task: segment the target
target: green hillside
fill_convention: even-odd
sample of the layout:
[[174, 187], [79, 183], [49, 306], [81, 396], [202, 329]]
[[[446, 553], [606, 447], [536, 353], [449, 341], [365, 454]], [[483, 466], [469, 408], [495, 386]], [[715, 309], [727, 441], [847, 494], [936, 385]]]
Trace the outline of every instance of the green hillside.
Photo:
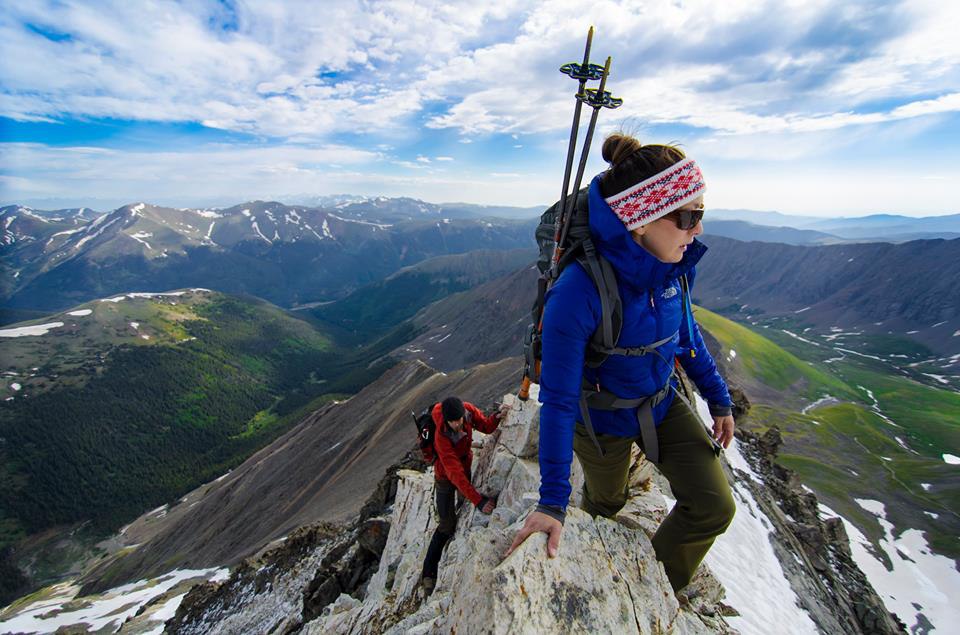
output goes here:
[[696, 320], [715, 337], [727, 351], [736, 350], [736, 365], [746, 376], [754, 379], [775, 390], [789, 392], [792, 396], [815, 400], [826, 394], [852, 399], [859, 399], [859, 393], [818, 365], [812, 365], [761, 335], [744, 326], [699, 307], [696, 311]]
[[128, 296], [116, 302], [93, 302], [39, 322], [64, 324], [41, 335], [3, 338], [6, 398], [0, 407], [0, 546], [54, 526], [91, 520], [95, 528], [109, 530], [152, 507], [168, 502], [232, 467], [280, 434], [312, 400], [330, 390], [321, 376], [335, 354], [326, 338], [309, 325], [264, 302], [197, 290], [176, 295]]
[[421, 309], [438, 300], [504, 275], [532, 262], [537, 255], [534, 249], [499, 250], [477, 250], [462, 254], [439, 256], [405, 268], [384, 279], [359, 288], [342, 299], [313, 308], [310, 313], [325, 328], [337, 334], [339, 341], [363, 341], [382, 334], [413, 316]]
[[[899, 532], [911, 528], [923, 530], [935, 551], [953, 558], [960, 558], [960, 545], [955, 537], [960, 534], [960, 472], [943, 460], [942, 454], [960, 448], [960, 393], [934, 388], [900, 375], [880, 361], [854, 355], [838, 356], [833, 349], [808, 343], [774, 329], [755, 331], [698, 307], [697, 321], [720, 342], [726, 356], [719, 360], [724, 373], [735, 383], [760, 386], [776, 397], [754, 398], [754, 390], [747, 390], [754, 402], [749, 414], [738, 423], [761, 433], [771, 426], [780, 427], [785, 441], [779, 461], [800, 473], [803, 482], [815, 490], [822, 501], [858, 525], [867, 536], [877, 540], [883, 533], [875, 517], [856, 504], [855, 499], [879, 500], [885, 504], [887, 517]], [[786, 406], [804, 399], [804, 408]], [[832, 396], [813, 408], [813, 402]]]

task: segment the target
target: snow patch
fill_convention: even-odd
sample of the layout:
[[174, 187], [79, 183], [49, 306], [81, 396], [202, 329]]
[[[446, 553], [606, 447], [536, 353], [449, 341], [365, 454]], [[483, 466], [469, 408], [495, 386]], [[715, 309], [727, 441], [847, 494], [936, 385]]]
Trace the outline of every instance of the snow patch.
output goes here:
[[924, 375], [932, 378], [942, 384], [950, 385], [950, 381], [944, 376], [934, 374], [926, 373], [921, 373]]
[[261, 238], [268, 243], [272, 245], [272, 241], [266, 237], [262, 234], [256, 221], [251, 221], [251, 225], [253, 229], [259, 236]]
[[[75, 250], [79, 249], [88, 241], [99, 236], [111, 225], [121, 218], [119, 215], [99, 228], [99, 230], [92, 234], [86, 236], [79, 241], [74, 247]], [[98, 222], [96, 221], [89, 226], [88, 230], [93, 228]], [[106, 217], [106, 216], [100, 218], [98, 221]]]
[[50, 323], [21, 327], [10, 329], [4, 329], [0, 330], [0, 337], [11, 337], [34, 336], [44, 335], [50, 330], [64, 326], [64, 322], [52, 322]]
[[184, 295], [185, 291], [178, 291], [176, 292], [134, 292], [126, 294], [127, 297], [134, 298], [149, 298], [157, 296], [169, 296], [178, 297]]
[[790, 331], [785, 329], [781, 329], [782, 332], [800, 341], [819, 347], [822, 345], [817, 342], [804, 338]]
[[[195, 577], [215, 583], [229, 578], [229, 569], [176, 570], [152, 580], [142, 580], [115, 588], [90, 598], [80, 608], [65, 610], [64, 605], [74, 600], [79, 587], [71, 584], [56, 585], [54, 595], [48, 599], [30, 604], [0, 623], [0, 632], [34, 632], [51, 633], [64, 626], [85, 624], [89, 631], [115, 632], [127, 618], [134, 616], [149, 601], [164, 594], [181, 582]], [[176, 608], [168, 605], [178, 598], [174, 598], [161, 607], [165, 615]]]
[[220, 218], [224, 215], [218, 213], [214, 211], [208, 210], [195, 210], [195, 213], [202, 217], [207, 218]]
[[960, 465], [960, 457], [951, 454], [945, 453], [942, 456], [943, 461], [951, 465]]
[[[742, 633], [770, 633], [770, 624], [777, 624], [779, 632], [800, 633], [818, 633], [816, 626], [807, 613], [800, 605], [799, 599], [789, 583], [771, 544], [770, 537], [773, 525], [756, 503], [749, 489], [737, 480], [732, 487], [738, 508], [731, 525], [725, 533], [718, 538], [704, 560], [727, 590], [727, 602], [741, 611], [741, 616], [726, 618], [731, 625]], [[724, 453], [731, 466], [746, 473], [756, 481], [761, 482], [740, 453], [735, 439]], [[703, 421], [710, 421], [709, 408], [700, 396], [696, 394], [698, 411]], [[750, 575], [743, 575], [744, 562], [751, 562]]]
[[14, 391], [20, 391], [22, 388], [21, 384], [15, 382], [10, 384], [10, 388]]
[[137, 330], [139, 327], [139, 323], [137, 322], [130, 322], [129, 324], [133, 329]]
[[[908, 625], [908, 632], [918, 632], [921, 614], [933, 624], [932, 631], [949, 632], [960, 619], [960, 609], [953, 600], [951, 589], [960, 588], [960, 575], [951, 559], [933, 553], [920, 530], [908, 529], [895, 538], [893, 525], [886, 518], [883, 502], [857, 498], [858, 505], [876, 516], [884, 534], [878, 544], [892, 564], [892, 571], [871, 553], [872, 545], [859, 529], [844, 518], [840, 517], [850, 539], [851, 550], [855, 561], [883, 600], [886, 606]], [[821, 503], [820, 508], [835, 517], [840, 516]]]
[[141, 231], [134, 234], [129, 234], [130, 237], [145, 245], [148, 249], [153, 250], [152, 246], [148, 242], [142, 239], [154, 236], [153, 233]]
[[344, 218], [333, 214], [328, 212], [327, 214], [328, 216], [344, 222], [348, 222], [358, 224], [372, 226], [376, 228], [383, 229], [389, 228], [393, 226], [390, 224], [384, 224], [366, 221]]
[[824, 396], [813, 403], [807, 406], [802, 410], [802, 414], [806, 415], [810, 411], [828, 403], [838, 402], [837, 399], [829, 395]]
[[793, 312], [796, 314], [802, 313], [811, 309], [809, 306], [802, 309]]
[[89, 309], [81, 309], [83, 310], [78, 310], [66, 313], [68, 314], [66, 315], [79, 317], [84, 316], [90, 315], [93, 311]]

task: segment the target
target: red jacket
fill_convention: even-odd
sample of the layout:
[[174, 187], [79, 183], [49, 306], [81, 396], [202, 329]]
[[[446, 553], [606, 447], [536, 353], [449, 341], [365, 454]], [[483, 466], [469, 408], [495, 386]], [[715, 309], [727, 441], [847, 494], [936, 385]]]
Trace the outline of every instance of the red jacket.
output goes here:
[[434, 465], [436, 480], [449, 480], [468, 499], [475, 505], [479, 504], [484, 497], [470, 483], [472, 456], [472, 432], [474, 428], [486, 434], [494, 432], [499, 424], [499, 413], [487, 417], [475, 405], [464, 401], [465, 416], [459, 439], [454, 443], [455, 434], [446, 424], [441, 413], [441, 404], [436, 404], [431, 413], [436, 427], [434, 443], [437, 459]]

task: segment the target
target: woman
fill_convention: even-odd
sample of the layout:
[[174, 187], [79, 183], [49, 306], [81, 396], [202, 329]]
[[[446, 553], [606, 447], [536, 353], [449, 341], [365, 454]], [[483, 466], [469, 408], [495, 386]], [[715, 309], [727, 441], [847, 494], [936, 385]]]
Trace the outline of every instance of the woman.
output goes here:
[[[584, 368], [584, 353], [601, 319], [601, 301], [596, 286], [579, 262], [567, 266], [549, 292], [544, 315], [539, 459], [541, 470], [540, 504], [526, 521], [507, 554], [535, 531], [548, 532], [548, 555], [555, 557], [570, 492], [570, 465], [574, 451], [584, 469], [583, 510], [611, 518], [625, 505], [632, 443], [638, 443], [668, 479], [677, 503], [654, 537], [652, 543], [675, 591], [687, 585], [712, 543], [730, 524], [736, 507], [719, 462], [719, 446], [727, 447], [732, 439], [734, 424], [729, 393], [692, 317], [688, 298], [697, 263], [707, 248], [694, 238], [702, 232], [704, 182], [698, 166], [673, 146], [643, 145], [632, 137], [616, 134], [604, 140], [603, 157], [611, 167], [593, 179], [589, 189], [590, 234], [598, 254], [607, 260], [615, 272], [623, 309], [618, 348], [652, 348], [644, 355], [611, 354], [598, 368]], [[714, 422], [712, 439], [684, 399], [677, 398], [673, 359], [677, 358], [707, 400]], [[581, 416], [580, 401], [584, 385], [611, 398], [634, 406], [615, 409], [584, 408], [589, 416]]]

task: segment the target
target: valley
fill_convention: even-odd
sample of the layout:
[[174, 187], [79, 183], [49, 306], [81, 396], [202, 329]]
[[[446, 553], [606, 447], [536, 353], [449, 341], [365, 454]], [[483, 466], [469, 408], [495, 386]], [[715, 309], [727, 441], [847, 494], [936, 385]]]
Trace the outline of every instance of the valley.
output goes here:
[[[182, 247], [157, 253], [156, 237], [140, 224], [167, 213], [161, 208], [126, 206], [109, 218], [61, 220], [47, 230], [62, 256], [63, 265], [38, 256], [37, 241], [22, 233], [4, 247], [26, 279], [8, 297], [5, 314], [32, 318], [0, 328], [5, 396], [0, 408], [3, 498], [0, 502], [0, 564], [15, 592], [83, 575], [84, 594], [178, 568], [210, 575], [300, 527], [321, 520], [344, 521], [389, 464], [408, 450], [408, 412], [440, 394], [415, 391], [425, 364], [451, 376], [433, 390], [477, 390], [488, 400], [516, 389], [536, 276], [530, 226], [473, 219], [417, 218], [437, 210], [387, 200], [345, 205], [323, 217], [334, 236], [308, 246], [304, 234], [282, 234], [309, 223], [306, 210], [266, 203], [200, 212], [218, 215], [203, 233], [185, 217], [176, 233]], [[861, 560], [877, 580], [899, 580], [908, 562], [894, 544], [914, 551], [925, 572], [960, 558], [960, 475], [960, 391], [955, 290], [939, 281], [908, 299], [896, 294], [905, 279], [931, 276], [930, 264], [888, 245], [781, 246], [706, 236], [711, 250], [693, 291], [697, 317], [723, 374], [752, 404], [739, 425], [761, 436], [776, 426], [784, 439], [778, 462], [794, 470], [830, 512], [843, 516]], [[893, 257], [903, 266], [862, 281], [858, 261]], [[942, 259], [950, 259], [960, 241], [931, 241]], [[380, 378], [383, 394], [345, 405]], [[391, 448], [381, 456], [372, 455], [368, 437]], [[251, 294], [251, 289], [296, 310], [286, 310]], [[487, 232], [478, 242], [464, 240], [479, 225]], [[391, 411], [389, 394], [402, 395], [401, 411]], [[245, 516], [243, 538], [232, 528]], [[36, 307], [22, 299], [49, 296]], [[324, 275], [333, 287], [311, 286]], [[164, 286], [188, 279], [197, 286]]]

